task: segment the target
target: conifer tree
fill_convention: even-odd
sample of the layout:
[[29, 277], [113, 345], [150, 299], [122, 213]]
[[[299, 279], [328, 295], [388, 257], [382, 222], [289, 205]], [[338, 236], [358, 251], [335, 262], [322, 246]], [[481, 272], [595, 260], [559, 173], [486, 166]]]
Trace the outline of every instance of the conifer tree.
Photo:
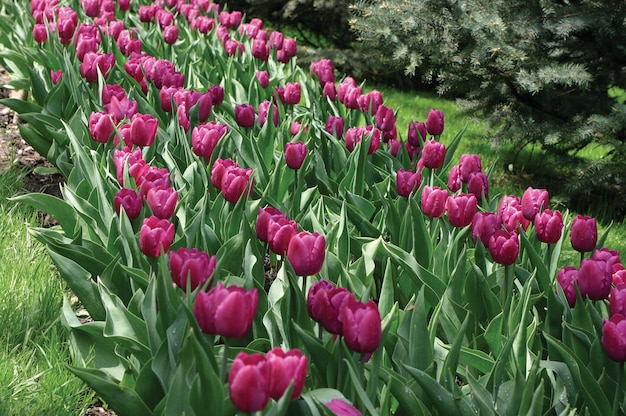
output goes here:
[[376, 54], [405, 67], [406, 74], [418, 74], [436, 85], [440, 93], [459, 98], [463, 107], [481, 116], [497, 129], [494, 135], [543, 144], [545, 148], [560, 152], [580, 149], [594, 140], [609, 145], [615, 158], [619, 155], [624, 167], [624, 142], [626, 138], [626, 109], [612, 93], [622, 93], [626, 86], [626, 2], [587, 0], [576, 1], [560, 0], [388, 0], [380, 1], [360, 0], [354, 5], [351, 26], [365, 45]]

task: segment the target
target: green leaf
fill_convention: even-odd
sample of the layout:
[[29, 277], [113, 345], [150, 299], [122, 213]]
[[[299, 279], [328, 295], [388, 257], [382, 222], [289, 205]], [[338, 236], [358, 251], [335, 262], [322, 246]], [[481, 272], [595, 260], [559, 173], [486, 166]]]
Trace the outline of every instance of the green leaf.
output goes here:
[[60, 222], [62, 228], [66, 235], [72, 238], [78, 233], [78, 217], [75, 210], [70, 204], [63, 200], [50, 194], [40, 193], [28, 193], [30, 194], [20, 195], [9, 199], [12, 201], [23, 203], [44, 211]]
[[94, 390], [98, 392], [98, 394], [107, 404], [112, 409], [120, 415], [149, 416], [153, 414], [151, 410], [136, 392], [129, 388], [122, 386], [101, 370], [93, 368], [82, 368], [68, 365], [67, 368], [74, 374], [80, 378]]
[[579, 393], [582, 397], [586, 406], [593, 415], [606, 415], [611, 414], [612, 408], [610, 402], [605, 393], [583, 362], [567, 347], [559, 341], [546, 333], [544, 333], [544, 337], [561, 355], [563, 360], [569, 369]]

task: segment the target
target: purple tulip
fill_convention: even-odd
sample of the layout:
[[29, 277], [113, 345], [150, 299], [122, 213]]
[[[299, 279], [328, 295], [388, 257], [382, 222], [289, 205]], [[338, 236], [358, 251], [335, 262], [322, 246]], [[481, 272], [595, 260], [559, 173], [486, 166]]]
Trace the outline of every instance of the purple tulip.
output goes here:
[[149, 114], [143, 114], [137, 113], [132, 117], [131, 122], [130, 138], [133, 144], [141, 147], [146, 146], [150, 146], [155, 140], [158, 128], [158, 119]]
[[145, 219], [142, 224], [139, 237], [140, 249], [147, 257], [157, 257], [164, 253], [168, 252], [173, 240], [175, 232], [174, 225], [165, 219], [160, 219], [154, 215]]
[[235, 358], [230, 369], [228, 382], [230, 398], [236, 408], [243, 412], [251, 413], [262, 410], [265, 408], [269, 400], [270, 374], [270, 365], [263, 354], [259, 353], [248, 354], [244, 352], [239, 352]]
[[409, 170], [405, 170], [402, 168], [397, 171], [396, 176], [396, 189], [399, 196], [405, 197], [409, 197], [411, 193], [415, 193], [419, 189], [421, 181], [421, 173]]
[[460, 179], [462, 183], [468, 183], [470, 178], [472, 174], [482, 172], [482, 163], [479, 155], [475, 154], [463, 154], [460, 158], [458, 166]]
[[307, 154], [307, 150], [306, 145], [302, 142], [290, 142], [286, 144], [284, 153], [285, 161], [288, 167], [295, 170], [300, 169], [305, 159]]
[[269, 249], [275, 254], [283, 256], [287, 250], [291, 238], [298, 233], [298, 227], [296, 222], [285, 218], [280, 217], [275, 220], [271, 218], [268, 223], [267, 234]]
[[316, 299], [318, 304], [321, 326], [327, 331], [336, 335], [343, 335], [343, 325], [340, 318], [342, 310], [345, 304], [354, 298], [354, 296], [348, 289], [341, 287], [340, 287], [319, 292], [319, 300]]
[[472, 219], [470, 228], [474, 245], [479, 239], [485, 247], [489, 247], [489, 242], [491, 235], [501, 228], [501, 224], [497, 215], [491, 212], [477, 212]]
[[326, 122], [325, 131], [339, 139], [343, 138], [344, 126], [344, 121], [342, 117], [336, 116], [329, 116]]
[[146, 196], [147, 203], [151, 210], [153, 215], [161, 219], [171, 219], [174, 213], [178, 200], [178, 193], [173, 188], [157, 186], [148, 190]]
[[626, 284], [620, 284], [611, 288], [609, 296], [609, 317], [617, 314], [626, 315]]
[[328, 297], [323, 296], [323, 292], [335, 289], [335, 284], [327, 280], [322, 279], [312, 285], [309, 289], [307, 297], [307, 310], [311, 319], [317, 322], [321, 322], [323, 316], [326, 310], [325, 303], [328, 299]]
[[601, 341], [607, 354], [613, 361], [620, 362], [626, 362], [626, 319], [622, 314], [611, 315], [610, 319], [605, 318], [603, 324]]
[[222, 194], [225, 200], [234, 204], [243, 196], [241, 195], [249, 196], [254, 187], [253, 170], [251, 167], [246, 169], [234, 166], [225, 171], [222, 177], [221, 186]]
[[490, 237], [489, 246], [489, 250], [495, 262], [504, 265], [511, 265], [515, 263], [519, 254], [519, 241], [518, 234], [514, 232], [509, 232], [502, 230], [498, 230]]
[[446, 209], [446, 204], [448, 197], [448, 191], [437, 186], [432, 187], [430, 186], [425, 186], [421, 195], [421, 204], [423, 213], [431, 218], [438, 218], [442, 217]]
[[426, 120], [426, 128], [429, 134], [434, 135], [432, 136], [437, 136], [441, 135], [444, 129], [444, 115], [441, 110], [431, 109], [428, 114]]
[[583, 298], [588, 297], [592, 300], [604, 300], [609, 296], [612, 280], [612, 274], [608, 268], [607, 262], [603, 260], [591, 258], [586, 258], [581, 261], [579, 268], [578, 285]]
[[196, 127], [192, 130], [191, 139], [193, 152], [197, 155], [204, 158], [209, 163], [215, 147], [221, 138], [223, 138], [228, 131], [228, 125], [210, 121], [212, 122], [204, 123]]
[[570, 232], [570, 241], [572, 246], [576, 251], [583, 252], [590, 252], [594, 250], [596, 246], [598, 237], [597, 230], [597, 224], [595, 218], [579, 214], [573, 219]]
[[183, 247], [177, 250], [170, 251], [168, 255], [169, 259], [169, 267], [173, 282], [180, 288], [186, 291], [188, 280], [190, 285], [189, 289], [193, 291], [199, 286], [204, 285], [210, 278], [216, 266], [216, 256], [209, 256], [206, 252], [193, 248], [185, 248]]
[[434, 140], [430, 140], [425, 143], [421, 154], [421, 158], [423, 166], [431, 169], [435, 169], [439, 168], [443, 165], [445, 158], [446, 152], [446, 148], [444, 144]]
[[561, 237], [564, 225], [562, 215], [558, 210], [553, 211], [546, 208], [542, 213], [538, 213], [535, 217], [534, 222], [535, 232], [539, 241], [550, 244], [555, 244]]
[[371, 300], [367, 303], [363, 303], [351, 297], [344, 305], [340, 312], [340, 319], [342, 323], [342, 332], [347, 347], [353, 351], [361, 353], [371, 353], [375, 351], [380, 344], [382, 334], [380, 313], [375, 302]]
[[578, 279], [578, 271], [575, 267], [571, 266], [566, 266], [558, 271], [557, 277], [556, 279], [563, 291], [567, 301], [570, 308], [574, 307], [577, 299], [576, 290], [577, 283]]
[[524, 192], [521, 201], [521, 207], [524, 217], [533, 222], [536, 214], [548, 208], [549, 200], [549, 195], [547, 190], [543, 189], [536, 189], [529, 186]]
[[123, 188], [119, 191], [118, 191], [114, 197], [114, 206], [116, 212], [119, 216], [122, 208], [123, 208], [127, 216], [130, 220], [134, 220], [136, 218], [140, 215], [143, 204], [143, 199], [135, 190], [127, 188]]
[[224, 287], [221, 281], [208, 292], [202, 291], [198, 292], [194, 304], [194, 315], [201, 330], [206, 333], [214, 335], [220, 335], [227, 338], [241, 338], [247, 333], [251, 326], [257, 309], [258, 295], [256, 287], [249, 291], [239, 286]]
[[293, 236], [290, 241], [287, 250], [287, 257], [297, 276], [310, 276], [319, 273], [322, 267], [325, 257], [326, 244], [325, 237], [317, 232], [311, 233], [304, 231]]
[[450, 224], [459, 228], [464, 227], [470, 224], [477, 209], [477, 198], [472, 194], [453, 194], [448, 197], [446, 201], [446, 210]]
[[340, 399], [335, 398], [325, 404], [335, 415], [340, 416], [362, 416], [363, 414], [356, 408], [350, 404]]
[[291, 400], [295, 400], [299, 398], [302, 392], [306, 378], [308, 366], [308, 361], [306, 356], [298, 349], [292, 349], [285, 353], [280, 347], [275, 347], [266, 353], [265, 359], [269, 365], [270, 370], [269, 385], [269, 396], [275, 400], [279, 400], [283, 395], [293, 381], [294, 387], [291, 396]]
[[92, 112], [89, 118], [89, 130], [93, 139], [97, 142], [102, 143], [107, 143], [109, 139], [113, 133], [115, 126], [114, 127], [115, 122], [114, 117], [110, 114], [103, 112]]

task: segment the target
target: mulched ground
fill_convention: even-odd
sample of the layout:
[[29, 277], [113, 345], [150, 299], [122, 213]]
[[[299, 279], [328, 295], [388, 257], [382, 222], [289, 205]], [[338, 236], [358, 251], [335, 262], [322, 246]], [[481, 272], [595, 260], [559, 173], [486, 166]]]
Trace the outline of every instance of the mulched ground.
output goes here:
[[[43, 192], [62, 197], [59, 185], [63, 183], [63, 177], [59, 174], [39, 174], [36, 168], [53, 167], [44, 157], [39, 154], [21, 138], [18, 127], [19, 120], [11, 109], [0, 104], [0, 174], [14, 166], [22, 172], [21, 178], [24, 192]], [[12, 91], [4, 87], [10, 80], [9, 74], [0, 66], [0, 99], [11, 97], [24, 99], [26, 97], [23, 92]], [[87, 412], [85, 416], [114, 416], [117, 414], [109, 409], [105, 408], [98, 399]], [[57, 224], [56, 220], [44, 212], [39, 212], [38, 216], [42, 226], [51, 226]]]

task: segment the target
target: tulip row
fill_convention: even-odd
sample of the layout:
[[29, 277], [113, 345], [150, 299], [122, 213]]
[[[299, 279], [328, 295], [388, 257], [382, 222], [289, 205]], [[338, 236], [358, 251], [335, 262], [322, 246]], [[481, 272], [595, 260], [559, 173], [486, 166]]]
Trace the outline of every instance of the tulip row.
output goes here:
[[[452, 166], [453, 152], [462, 134], [444, 145], [444, 113], [433, 108], [422, 122], [410, 122], [405, 140], [398, 134], [394, 110], [385, 105], [380, 91], [367, 91], [348, 75], [336, 84], [332, 60], [313, 61], [307, 73], [295, 66], [296, 42], [277, 31], [268, 33], [259, 19], [245, 20], [242, 12], [225, 10], [210, 1], [163, 1], [138, 6], [130, 2], [84, 0], [74, 9], [46, 0], [32, 0], [24, 43], [36, 51], [22, 59], [46, 70], [33, 72], [25, 64], [36, 105], [8, 101], [29, 123], [21, 132], [65, 174], [64, 201], [37, 195], [20, 198], [50, 211], [61, 221], [61, 228], [32, 232], [47, 245], [60, 273], [95, 321], [80, 324], [67, 303], [62, 317], [71, 330], [76, 362], [71, 368], [121, 414], [195, 414], [205, 411], [209, 398], [217, 415], [264, 410], [269, 414], [442, 414], [503, 414], [543, 412], [548, 406], [559, 412], [575, 407], [604, 414], [621, 408], [621, 369], [597, 354], [601, 338], [610, 359], [623, 362], [620, 254], [602, 247], [593, 218], [578, 216], [571, 222], [570, 241], [575, 250], [594, 253], [576, 268], [559, 266], [558, 256], [568, 228], [567, 215], [549, 208], [547, 190], [528, 188], [523, 195], [489, 199], [489, 182], [478, 154], [465, 154]], [[611, 318], [602, 322], [607, 296]], [[589, 381], [598, 373], [607, 374], [596, 385]]]

